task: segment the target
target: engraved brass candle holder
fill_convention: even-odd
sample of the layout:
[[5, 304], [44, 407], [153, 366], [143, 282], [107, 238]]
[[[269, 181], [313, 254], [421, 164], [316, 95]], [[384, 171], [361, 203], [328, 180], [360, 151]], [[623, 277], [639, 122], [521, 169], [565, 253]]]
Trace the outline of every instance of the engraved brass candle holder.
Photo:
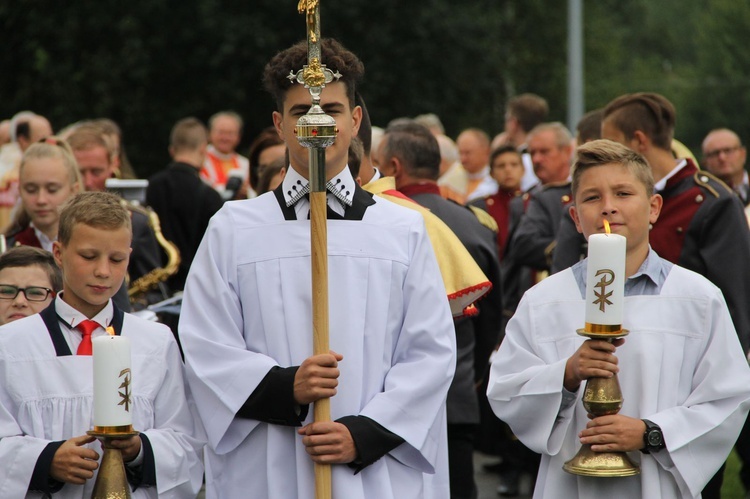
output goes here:
[[[571, 474], [595, 477], [624, 477], [640, 474], [640, 469], [638, 465], [632, 462], [625, 452], [594, 452], [589, 444], [584, 444], [575, 456], [564, 464], [563, 469]], [[617, 414], [622, 407], [623, 399], [617, 375], [610, 378], [589, 378], [586, 383], [583, 396], [583, 405], [587, 412], [596, 417]], [[609, 341], [626, 336], [629, 331], [618, 326], [600, 326], [586, 323], [586, 328], [577, 330], [577, 334], [593, 339], [601, 339]]]
[[125, 439], [138, 435], [139, 431], [134, 431], [131, 426], [123, 427], [97, 427], [93, 430], [86, 433], [96, 438], [102, 443], [103, 455], [92, 494], [92, 499], [130, 499], [131, 495], [121, 450], [111, 446], [112, 440]]

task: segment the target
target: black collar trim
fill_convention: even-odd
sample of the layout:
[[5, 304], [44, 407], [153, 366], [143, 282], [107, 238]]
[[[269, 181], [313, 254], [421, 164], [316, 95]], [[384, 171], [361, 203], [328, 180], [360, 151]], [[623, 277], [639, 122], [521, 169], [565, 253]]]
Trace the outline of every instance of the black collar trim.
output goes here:
[[[67, 324], [56, 312], [55, 304], [56, 300], [53, 299], [50, 305], [40, 313], [40, 315], [46, 326], [58, 357], [73, 355], [60, 328], [59, 322], [63, 322]], [[116, 335], [121, 335], [122, 327], [124, 319], [124, 314], [113, 302], [113, 319], [110, 325], [114, 330]]]

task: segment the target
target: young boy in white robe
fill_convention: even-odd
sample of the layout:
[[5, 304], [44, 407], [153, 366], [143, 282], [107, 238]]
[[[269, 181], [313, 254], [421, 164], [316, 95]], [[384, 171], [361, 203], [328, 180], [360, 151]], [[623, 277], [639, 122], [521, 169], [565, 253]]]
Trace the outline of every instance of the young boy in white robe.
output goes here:
[[0, 255], [0, 325], [8, 323], [40, 312], [46, 308], [62, 288], [62, 278], [60, 270], [51, 253], [43, 249], [30, 246], [16, 246]]
[[[505, 338], [492, 365], [488, 396], [494, 411], [529, 448], [543, 455], [533, 497], [622, 498], [671, 498], [696, 497], [728, 456], [747, 415], [750, 395], [750, 372], [721, 291], [703, 277], [660, 258], [648, 245], [649, 225], [657, 220], [662, 197], [653, 194], [653, 176], [644, 157], [617, 143], [600, 139], [579, 147], [573, 174], [572, 191], [575, 205], [569, 211], [579, 231], [586, 237], [604, 231], [603, 220], [609, 221], [612, 232], [627, 237], [626, 276], [623, 327], [629, 330], [628, 337], [611, 342], [581, 338], [575, 331], [584, 326], [586, 260], [545, 280], [526, 293], [508, 326]], [[581, 444], [591, 444], [593, 452], [624, 451], [640, 466], [640, 474], [628, 477], [604, 478], [567, 474], [561, 466], [575, 455]], [[581, 402], [582, 385], [589, 377], [610, 377], [617, 372], [624, 402], [619, 414], [589, 418]]]
[[[290, 166], [280, 187], [254, 199], [228, 203], [213, 217], [193, 263], [187, 281], [179, 327], [191, 389], [195, 395], [196, 406], [208, 434], [206, 484], [208, 498], [314, 498], [314, 463], [331, 463], [333, 497], [342, 499], [445, 498], [449, 496], [445, 412], [446, 395], [455, 369], [455, 336], [446, 291], [420, 214], [364, 192], [347, 169], [348, 145], [360, 126], [361, 108], [354, 105], [355, 84], [364, 71], [361, 61], [334, 40], [321, 41], [323, 64], [343, 77], [325, 86], [321, 95], [321, 108], [334, 118], [339, 132], [334, 144], [326, 149], [326, 176], [328, 180], [328, 251], [331, 354], [313, 355], [312, 334], [309, 201], [305, 195], [308, 188], [308, 150], [301, 146], [294, 135], [297, 119], [311, 107], [311, 95], [305, 87], [287, 80], [288, 73], [307, 64], [307, 46], [302, 42], [276, 55], [266, 67], [264, 81], [278, 102], [273, 121], [288, 150]], [[332, 422], [314, 422], [309, 404], [330, 396]]]
[[[196, 431], [189, 409], [179, 350], [171, 331], [165, 326], [124, 313], [113, 305], [111, 298], [122, 284], [127, 269], [132, 234], [130, 216], [115, 195], [102, 192], [87, 192], [72, 198], [61, 213], [58, 241], [54, 245], [54, 256], [63, 273], [63, 290], [42, 313], [11, 322], [0, 329], [0, 498], [38, 497], [90, 498], [94, 487], [101, 450], [100, 443], [85, 433], [93, 428], [93, 374], [91, 339], [108, 334], [105, 328], [111, 327], [115, 334], [130, 338], [132, 354], [132, 425], [140, 434], [111, 444], [121, 449], [133, 498], [195, 497], [200, 488], [203, 468], [200, 457], [202, 442], [192, 436]], [[95, 321], [87, 331], [83, 324]]]

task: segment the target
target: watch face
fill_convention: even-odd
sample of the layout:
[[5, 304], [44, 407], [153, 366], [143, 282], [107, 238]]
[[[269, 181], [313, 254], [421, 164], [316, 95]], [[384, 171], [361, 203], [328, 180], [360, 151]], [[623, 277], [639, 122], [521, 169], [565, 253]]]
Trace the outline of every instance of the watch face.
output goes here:
[[660, 431], [656, 430], [651, 430], [653, 431], [649, 431], [647, 437], [649, 447], [650, 446], [656, 447], [662, 445], [662, 435]]

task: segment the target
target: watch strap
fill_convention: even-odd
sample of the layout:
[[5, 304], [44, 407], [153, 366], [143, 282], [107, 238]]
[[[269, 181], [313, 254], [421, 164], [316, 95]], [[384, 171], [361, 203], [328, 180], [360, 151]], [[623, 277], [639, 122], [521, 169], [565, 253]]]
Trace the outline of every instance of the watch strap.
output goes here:
[[[663, 433], [660, 427], [656, 424], [651, 421], [646, 419], [642, 419], [646, 427], [646, 429], [643, 436], [644, 446], [641, 450], [642, 453], [647, 454], [658, 451], [665, 448]], [[657, 445], [652, 445], [649, 440], [649, 435], [654, 432], [658, 432], [661, 438], [661, 442]]]

